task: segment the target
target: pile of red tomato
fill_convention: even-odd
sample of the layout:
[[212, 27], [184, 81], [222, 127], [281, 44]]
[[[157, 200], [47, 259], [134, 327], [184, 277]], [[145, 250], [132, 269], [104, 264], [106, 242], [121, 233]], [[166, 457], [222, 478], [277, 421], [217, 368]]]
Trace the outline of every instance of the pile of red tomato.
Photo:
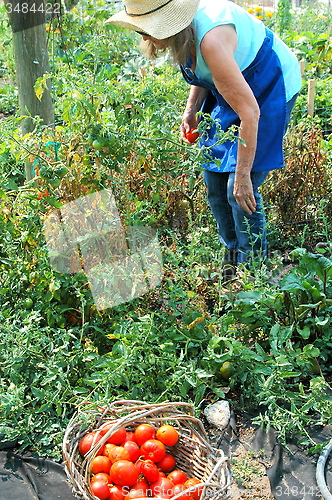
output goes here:
[[[90, 467], [91, 476], [90, 485], [90, 492], [101, 500], [128, 500], [146, 497], [152, 497], [164, 499], [169, 499], [176, 495], [178, 500], [199, 500], [202, 492], [201, 481], [194, 477], [189, 477], [181, 470], [176, 467], [176, 460], [167, 447], [172, 447], [178, 442], [179, 434], [175, 427], [169, 424], [162, 425], [156, 429], [151, 424], [140, 424], [132, 432], [123, 427], [117, 430], [99, 449], [96, 456], [91, 460]], [[114, 422], [106, 422], [96, 431], [87, 433], [79, 442], [79, 450], [82, 456], [86, 455], [93, 445], [101, 439], [114, 424]]]

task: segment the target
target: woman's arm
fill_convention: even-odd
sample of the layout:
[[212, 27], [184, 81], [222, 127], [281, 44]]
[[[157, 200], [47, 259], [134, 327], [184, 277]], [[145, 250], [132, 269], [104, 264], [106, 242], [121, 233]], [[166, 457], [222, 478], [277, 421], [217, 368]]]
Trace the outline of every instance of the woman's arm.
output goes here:
[[215, 86], [219, 92], [238, 115], [240, 119], [240, 137], [245, 141], [245, 146], [239, 142], [234, 188], [234, 195], [238, 204], [250, 214], [256, 209], [256, 205], [250, 175], [257, 145], [257, 134], [260, 111], [257, 101], [234, 59], [234, 53], [237, 43], [237, 35], [233, 25], [223, 25], [214, 28], [205, 35], [201, 44], [201, 52], [211, 72]]
[[206, 96], [207, 96], [208, 90], [198, 87], [191, 85], [186, 107], [184, 112], [180, 129], [181, 133], [182, 140], [188, 143], [190, 142], [186, 138], [185, 133], [189, 132], [190, 128], [197, 128], [198, 124], [197, 114], [201, 107]]

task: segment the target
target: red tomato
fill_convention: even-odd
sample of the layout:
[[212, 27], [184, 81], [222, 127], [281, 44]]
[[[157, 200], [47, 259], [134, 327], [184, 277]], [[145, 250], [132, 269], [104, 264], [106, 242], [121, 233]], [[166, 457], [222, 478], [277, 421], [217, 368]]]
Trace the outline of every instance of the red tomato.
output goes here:
[[144, 461], [141, 467], [141, 472], [147, 480], [151, 483], [157, 481], [159, 478], [160, 473], [156, 464], [150, 460], [145, 460], [147, 461]]
[[146, 497], [145, 491], [144, 493], [143, 490], [139, 489], [131, 489], [128, 494], [124, 497], [124, 500], [128, 500], [136, 498], [142, 498]]
[[156, 439], [149, 439], [142, 444], [140, 450], [142, 455], [145, 460], [149, 459], [153, 461], [154, 462], [159, 462], [165, 457], [166, 453], [166, 449], [165, 445], [158, 440]]
[[135, 463], [135, 465], [140, 475], [142, 473], [141, 470], [142, 466], [144, 462], [144, 460], [140, 459], [138, 459]]
[[[183, 491], [187, 490], [185, 489], [187, 488], [183, 485], [185, 484], [175, 484], [173, 488], [173, 496], [177, 495]], [[191, 492], [186, 492], [179, 496], [176, 500], [193, 500], [193, 498], [190, 493]]]
[[187, 140], [191, 143], [195, 143], [195, 142], [198, 138], [199, 137], [199, 133], [194, 131], [196, 130], [195, 128], [191, 128], [190, 131], [185, 134]]
[[110, 496], [110, 500], [122, 500], [124, 497], [125, 493], [123, 488], [117, 485], [113, 485], [109, 488]]
[[166, 453], [164, 457], [161, 461], [157, 462], [157, 466], [164, 472], [167, 473], [171, 472], [175, 467], [176, 465], [176, 461], [173, 455]]
[[134, 432], [128, 431], [126, 432], [126, 436], [123, 443], [122, 442], [122, 446], [126, 441], [132, 441], [136, 442], [136, 438], [135, 437]]
[[178, 470], [173, 470], [173, 471], [169, 473], [167, 477], [172, 481], [174, 485], [178, 484], [182, 484], [188, 479], [186, 474], [181, 470], [176, 469]]
[[179, 438], [179, 436], [178, 432], [175, 428], [175, 427], [171, 425], [165, 424], [158, 428], [156, 432], [156, 438], [164, 444], [168, 446], [172, 446], [176, 444]]
[[[190, 495], [192, 496], [194, 500], [199, 500], [203, 490], [203, 487], [196, 486], [198, 487], [194, 488], [190, 491]], [[186, 488], [190, 488], [194, 486], [198, 485], [202, 482], [195, 478], [190, 478], [186, 481], [185, 481], [184, 485]]]
[[154, 427], [149, 424], [140, 424], [135, 429], [134, 433], [135, 439], [138, 445], [140, 446], [146, 441], [150, 439], [154, 439], [155, 437], [155, 431]]
[[103, 481], [107, 484], [109, 484], [111, 483], [111, 479], [109, 474], [102, 472], [95, 474], [91, 479], [90, 485], [92, 482], [99, 481]]
[[139, 474], [138, 470], [135, 465], [131, 462], [127, 460], [118, 460], [112, 464], [110, 471], [111, 478], [114, 483], [120, 486], [133, 486], [137, 481]]
[[94, 457], [91, 462], [90, 469], [91, 473], [96, 474], [102, 472], [109, 474], [110, 470], [112, 464], [110, 459], [108, 457], [101, 455], [97, 455], [99, 456]]
[[104, 445], [103, 454], [104, 455], [110, 458], [110, 454], [112, 449], [115, 447], [116, 447], [116, 445], [109, 443], [107, 443]]
[[173, 495], [173, 484], [169, 479], [162, 477], [155, 482], [151, 484], [152, 495], [155, 496], [162, 498], [167, 499], [171, 498]]
[[141, 489], [146, 493], [149, 487], [149, 485], [147, 481], [143, 478], [141, 479], [139, 479], [136, 483], [131, 489]]
[[[121, 445], [125, 439], [126, 435], [126, 430], [125, 428], [121, 428], [117, 430], [108, 438], [107, 442], [110, 443], [117, 445]], [[100, 427], [100, 432], [103, 437], [115, 424], [114, 422], [107, 422]]]
[[125, 447], [115, 445], [115, 446], [110, 449], [108, 456], [112, 463], [113, 463], [119, 460], [130, 460], [130, 456], [129, 451], [124, 448]]
[[[84, 456], [92, 447], [92, 446], [100, 440], [102, 436], [99, 433], [95, 432], [91, 432], [89, 433], [88, 433], [80, 440], [79, 445], [79, 450], [82, 456]], [[97, 452], [101, 454], [102, 454], [103, 450], [102, 448]]]
[[136, 462], [140, 456], [140, 453], [141, 455], [140, 449], [137, 443], [133, 441], [127, 441], [122, 444], [123, 448], [128, 452], [129, 456], [129, 460], [133, 461], [131, 462]]
[[110, 490], [108, 486], [105, 482], [101, 481], [95, 481], [91, 483], [90, 484], [90, 489], [94, 496], [95, 495], [98, 499], [103, 500], [108, 500], [110, 497]]

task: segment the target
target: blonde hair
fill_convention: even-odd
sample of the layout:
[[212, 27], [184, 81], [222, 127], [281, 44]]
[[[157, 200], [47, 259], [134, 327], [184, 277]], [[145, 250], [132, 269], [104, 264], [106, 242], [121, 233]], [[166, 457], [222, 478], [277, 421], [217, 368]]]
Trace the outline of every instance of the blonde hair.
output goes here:
[[[190, 25], [180, 32], [176, 34], [169, 38], [169, 44], [167, 48], [161, 52], [170, 51], [172, 56], [173, 62], [178, 65], [184, 65], [190, 57], [193, 57], [195, 50], [195, 34], [194, 29], [192, 23]], [[144, 55], [151, 60], [155, 60], [158, 56], [158, 52], [159, 52], [150, 40], [142, 40], [141, 45], [141, 50]]]

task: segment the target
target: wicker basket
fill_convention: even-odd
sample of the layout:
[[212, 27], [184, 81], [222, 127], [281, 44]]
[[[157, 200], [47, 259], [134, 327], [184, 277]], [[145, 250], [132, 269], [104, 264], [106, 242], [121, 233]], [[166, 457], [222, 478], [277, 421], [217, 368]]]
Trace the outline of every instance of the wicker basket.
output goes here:
[[[80, 499], [89, 500], [97, 500], [95, 496], [89, 491], [90, 475], [90, 464], [92, 459], [97, 453], [101, 445], [105, 443], [113, 433], [121, 427], [132, 430], [141, 423], [149, 423], [156, 428], [167, 422], [175, 426], [179, 433], [179, 442], [169, 450], [176, 459], [176, 468], [184, 471], [188, 477], [195, 477], [202, 481], [203, 491], [200, 500], [222, 500], [230, 498], [230, 492], [231, 476], [228, 459], [221, 450], [213, 448], [210, 444], [202, 422], [194, 416], [193, 407], [188, 403], [176, 403], [166, 402], [158, 404], [149, 404], [138, 401], [123, 400], [114, 402], [106, 409], [83, 405], [70, 421], [64, 436], [62, 449], [66, 472], [74, 492]], [[78, 445], [81, 438], [88, 432], [99, 429], [104, 422], [115, 422], [105, 435], [91, 449], [83, 459], [79, 452]], [[176, 500], [176, 495], [172, 498]]]

